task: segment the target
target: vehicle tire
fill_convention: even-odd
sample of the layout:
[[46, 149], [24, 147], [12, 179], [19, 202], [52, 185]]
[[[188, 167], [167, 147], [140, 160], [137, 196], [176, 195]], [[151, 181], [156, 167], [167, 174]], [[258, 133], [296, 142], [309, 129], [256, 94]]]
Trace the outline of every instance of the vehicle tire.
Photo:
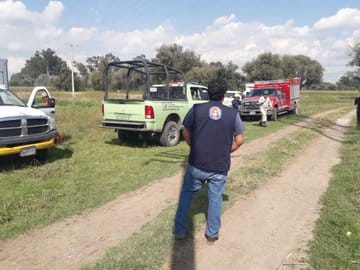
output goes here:
[[297, 115], [299, 114], [299, 110], [298, 105], [296, 102], [294, 105], [293, 113]]
[[278, 108], [276, 107], [274, 107], [272, 112], [271, 119], [273, 121], [277, 121], [278, 119]]
[[47, 160], [48, 154], [48, 149], [40, 149], [42, 150], [38, 150], [36, 156], [35, 156], [38, 161], [43, 163], [44, 162]]
[[180, 137], [180, 127], [176, 122], [172, 121], [168, 121], [165, 125], [162, 132], [160, 136], [160, 144], [167, 147], [172, 146], [174, 146], [178, 144]]
[[294, 107], [293, 108], [290, 112], [290, 114], [294, 114], [298, 115], [299, 111], [298, 113], [298, 107], [297, 103], [294, 103]]

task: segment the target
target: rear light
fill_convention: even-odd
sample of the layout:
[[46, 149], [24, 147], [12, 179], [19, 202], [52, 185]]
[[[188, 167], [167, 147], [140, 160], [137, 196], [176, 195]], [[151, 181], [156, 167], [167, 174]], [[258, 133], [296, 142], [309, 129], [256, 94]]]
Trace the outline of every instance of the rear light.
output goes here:
[[145, 108], [145, 118], [148, 119], [154, 119], [155, 115], [154, 117], [154, 111], [152, 106], [146, 105]]

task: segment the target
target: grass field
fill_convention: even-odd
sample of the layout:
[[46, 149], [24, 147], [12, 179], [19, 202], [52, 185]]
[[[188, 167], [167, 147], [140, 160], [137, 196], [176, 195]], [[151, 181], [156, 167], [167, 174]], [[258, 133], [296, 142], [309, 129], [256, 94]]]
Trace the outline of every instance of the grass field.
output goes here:
[[[86, 209], [98, 206], [117, 197], [121, 194], [138, 188], [156, 179], [173, 174], [185, 164], [188, 153], [188, 147], [183, 141], [175, 147], [165, 149], [154, 142], [128, 144], [119, 142], [114, 131], [100, 128], [102, 92], [87, 91], [76, 94], [74, 100], [69, 92], [53, 92], [56, 102], [58, 130], [65, 136], [65, 142], [49, 151], [48, 163], [40, 164], [30, 159], [19, 162], [8, 162], [6, 158], [1, 160], [0, 189], [0, 240], [16, 236], [31, 229], [51, 223], [73, 214], [80, 213]], [[353, 110], [353, 101], [358, 92], [337, 91], [339, 92], [303, 91], [299, 116], [283, 117], [278, 122], [271, 122], [268, 128], [260, 128], [253, 122], [246, 122], [246, 132], [245, 137], [247, 141], [257, 138], [301, 119], [306, 116], [319, 112], [342, 107], [346, 110]], [[261, 182], [261, 171], [249, 166], [247, 174]], [[165, 209], [159, 219], [169, 219], [169, 213], [173, 213], [173, 209]], [[310, 135], [296, 137], [296, 140], [306, 140], [310, 141], [313, 136], [310, 131]], [[30, 93], [18, 90], [18, 94], [25, 98]], [[136, 241], [129, 238], [123, 245], [127, 245], [129, 241]], [[166, 224], [158, 220], [153, 223], [159, 223]], [[128, 245], [139, 245], [133, 242]]]
[[316, 222], [315, 236], [310, 246], [310, 265], [315, 269], [322, 269], [335, 270], [340, 269], [344, 270], [351, 269], [360, 269], [360, 169], [360, 134], [359, 130], [352, 129], [347, 134], [341, 150], [341, 163], [337, 165], [333, 168], [333, 177], [330, 182], [329, 188], [322, 198], [323, 207], [321, 211], [321, 218]]

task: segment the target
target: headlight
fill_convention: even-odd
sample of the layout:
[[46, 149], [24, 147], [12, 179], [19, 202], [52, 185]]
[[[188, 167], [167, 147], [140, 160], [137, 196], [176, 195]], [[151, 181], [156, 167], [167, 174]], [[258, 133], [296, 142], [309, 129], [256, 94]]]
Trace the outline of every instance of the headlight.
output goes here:
[[54, 118], [49, 117], [48, 122], [49, 120], [49, 124], [50, 130], [52, 130], [56, 129], [56, 122]]

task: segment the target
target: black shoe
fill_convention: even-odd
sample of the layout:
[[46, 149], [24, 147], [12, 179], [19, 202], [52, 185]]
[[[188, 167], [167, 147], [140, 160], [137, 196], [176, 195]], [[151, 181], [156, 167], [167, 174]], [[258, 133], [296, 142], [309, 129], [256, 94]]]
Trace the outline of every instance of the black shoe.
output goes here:
[[206, 241], [209, 245], [213, 245], [216, 240], [217, 242], [218, 238], [219, 237], [212, 237], [208, 236], [205, 234]]

